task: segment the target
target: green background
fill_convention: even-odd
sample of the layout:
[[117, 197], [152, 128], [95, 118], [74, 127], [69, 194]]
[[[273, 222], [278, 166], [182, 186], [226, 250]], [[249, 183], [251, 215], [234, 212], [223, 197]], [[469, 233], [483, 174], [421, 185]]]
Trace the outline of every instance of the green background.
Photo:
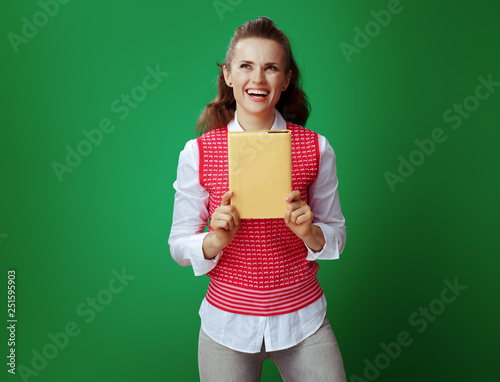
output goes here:
[[[364, 379], [365, 360], [372, 362], [382, 353], [381, 343], [395, 342], [400, 331], [408, 332], [413, 340], [375, 379], [381, 381], [470, 381], [495, 379], [498, 350], [498, 233], [498, 143], [500, 88], [494, 89], [456, 129], [442, 117], [445, 111], [475, 94], [479, 75], [500, 82], [498, 7], [490, 1], [402, 0], [402, 11], [394, 15], [348, 63], [340, 47], [341, 41], [353, 45], [356, 27], [364, 29], [374, 17], [369, 12], [387, 9], [387, 1], [278, 1], [220, 0], [227, 7], [218, 13], [212, 1], [69, 1], [15, 53], [7, 34], [21, 34], [25, 18], [32, 21], [42, 7], [35, 1], [4, 0], [0, 8], [2, 98], [0, 116], [0, 269], [2, 301], [7, 299], [7, 269], [16, 269], [16, 358], [18, 375], [7, 374], [8, 330], [1, 330], [1, 380], [21, 382], [20, 365], [31, 368], [34, 355], [52, 342], [48, 336], [65, 330], [67, 323], [75, 322], [80, 331], [36, 374], [23, 379], [31, 381], [197, 381], [198, 310], [209, 278], [194, 276], [191, 268], [182, 268], [171, 259], [167, 242], [171, 221], [178, 154], [188, 139], [195, 138], [194, 125], [201, 110], [215, 95], [215, 77], [234, 29], [249, 19], [266, 14], [289, 36], [313, 110], [307, 126], [328, 138], [337, 154], [340, 197], [348, 232], [346, 249], [337, 262], [321, 262], [319, 277], [329, 303], [328, 313], [343, 355], [348, 380]], [[51, 164], [55, 161], [65, 164], [66, 145], [74, 149], [85, 137], [81, 131], [97, 129], [102, 118], [110, 118], [116, 128], [59, 182]], [[392, 192], [383, 174], [387, 171], [398, 174], [399, 156], [407, 159], [417, 147], [413, 140], [429, 139], [436, 128], [442, 128], [448, 137]], [[412, 314], [441, 296], [445, 280], [468, 286], [420, 334], [408, 319]], [[148, 66], [170, 73], [124, 118], [110, 108], [114, 101], [141, 84]], [[76, 309], [89, 298], [109, 298], [113, 299], [91, 318]], [[122, 272], [135, 276], [119, 293], [106, 292], [114, 271]], [[281, 380], [275, 366], [266, 360], [262, 381]], [[7, 306], [2, 304], [3, 325], [7, 326]]]

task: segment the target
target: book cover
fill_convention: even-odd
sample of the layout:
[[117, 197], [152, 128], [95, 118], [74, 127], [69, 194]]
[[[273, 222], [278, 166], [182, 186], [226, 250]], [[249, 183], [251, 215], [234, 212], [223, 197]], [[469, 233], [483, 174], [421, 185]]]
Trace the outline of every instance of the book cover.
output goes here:
[[284, 217], [286, 206], [285, 197], [292, 189], [291, 130], [268, 130], [264, 131], [228, 132], [229, 189], [234, 192], [230, 203], [238, 210], [241, 218], [280, 218]]

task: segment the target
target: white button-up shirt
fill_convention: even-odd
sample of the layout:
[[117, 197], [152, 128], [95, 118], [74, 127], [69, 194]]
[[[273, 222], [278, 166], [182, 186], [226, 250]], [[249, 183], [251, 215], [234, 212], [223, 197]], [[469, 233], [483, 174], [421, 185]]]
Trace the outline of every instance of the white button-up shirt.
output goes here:
[[[294, 346], [311, 335], [322, 325], [326, 312], [326, 300], [324, 296], [302, 309], [288, 314], [266, 317], [237, 314], [224, 311], [213, 306], [203, 299], [199, 312], [203, 329], [207, 335], [215, 341], [231, 349], [248, 353], [260, 352], [263, 340], [267, 351], [281, 350]], [[205, 274], [215, 267], [223, 252], [219, 253], [214, 259], [208, 260], [204, 258], [202, 247], [203, 240], [208, 233], [204, 231], [209, 217], [208, 204], [209, 194], [199, 183], [199, 154], [197, 142], [193, 139], [187, 142], [184, 149], [180, 154], [177, 175], [177, 179], [174, 183], [175, 197], [173, 219], [169, 242], [172, 258], [182, 266], [192, 266], [196, 276]], [[321, 228], [325, 237], [325, 244], [321, 252], [315, 252], [308, 248], [307, 261], [338, 259], [344, 247], [346, 238], [345, 221], [341, 211], [338, 193], [338, 185], [334, 152], [326, 138], [319, 135], [320, 164], [317, 178], [308, 190], [309, 204], [314, 215], [313, 223]], [[271, 130], [286, 129], [286, 122], [278, 111], [275, 111], [275, 119]], [[244, 131], [239, 124], [236, 116], [228, 125], [228, 131]]]

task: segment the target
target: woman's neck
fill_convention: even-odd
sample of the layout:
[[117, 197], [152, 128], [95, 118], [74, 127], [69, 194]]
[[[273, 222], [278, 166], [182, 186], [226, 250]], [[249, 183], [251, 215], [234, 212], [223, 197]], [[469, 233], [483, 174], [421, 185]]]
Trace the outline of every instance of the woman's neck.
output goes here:
[[240, 111], [237, 112], [237, 120], [242, 129], [246, 131], [263, 130], [270, 130], [274, 123], [275, 117], [275, 113], [273, 109], [265, 115], [259, 114], [251, 114]]

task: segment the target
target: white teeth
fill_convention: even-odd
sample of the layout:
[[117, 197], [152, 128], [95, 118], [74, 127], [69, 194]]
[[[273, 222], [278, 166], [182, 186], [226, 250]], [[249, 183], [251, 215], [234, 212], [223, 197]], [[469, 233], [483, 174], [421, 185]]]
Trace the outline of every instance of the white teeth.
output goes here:
[[252, 95], [261, 95], [266, 96], [270, 93], [267, 91], [263, 90], [249, 89], [248, 91], [247, 89], [247, 94]]

